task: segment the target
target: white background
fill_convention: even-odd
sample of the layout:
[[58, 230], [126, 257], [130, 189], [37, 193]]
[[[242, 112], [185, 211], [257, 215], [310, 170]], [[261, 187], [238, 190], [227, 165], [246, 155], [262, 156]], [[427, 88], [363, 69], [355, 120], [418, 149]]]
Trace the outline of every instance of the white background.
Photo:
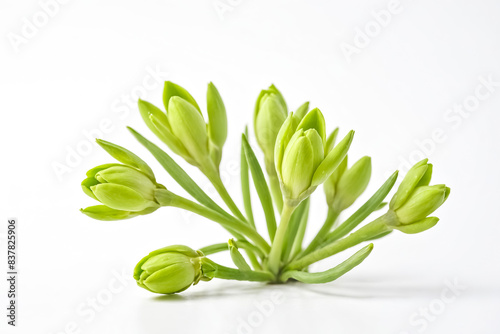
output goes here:
[[[311, 332], [324, 333], [498, 333], [500, 329], [499, 159], [500, 57], [500, 3], [493, 1], [403, 1], [391, 6], [389, 1], [273, 1], [253, 0], [153, 1], [70, 1], [48, 9], [53, 16], [48, 17], [39, 1], [2, 0], [0, 9], [2, 43], [0, 67], [2, 160], [1, 225], [1, 267], [5, 268], [5, 229], [7, 217], [19, 218], [19, 326], [8, 333], [241, 333]], [[78, 209], [95, 203], [81, 192], [79, 184], [89, 168], [112, 160], [87, 139], [97, 136], [127, 147], [151, 164], [161, 182], [174, 191], [179, 189], [149, 154], [124, 128], [128, 124], [158, 143], [142, 122], [134, 101], [138, 91], [146, 99], [161, 106], [162, 87], [148, 73], [157, 70], [160, 81], [171, 80], [187, 88], [203, 107], [207, 82], [214, 81], [227, 106], [230, 129], [222, 164], [228, 187], [239, 203], [239, 136], [245, 124], [251, 123], [254, 101], [260, 90], [274, 82], [283, 93], [292, 111], [307, 100], [324, 112], [330, 130], [339, 125], [343, 135], [351, 128], [357, 131], [350, 155], [352, 161], [366, 154], [373, 157], [373, 180], [358, 205], [370, 196], [393, 170], [407, 171], [406, 161], [416, 162], [424, 152], [435, 166], [434, 183], [445, 183], [453, 189], [449, 200], [436, 214], [442, 219], [434, 229], [418, 235], [394, 234], [375, 243], [374, 251], [362, 265], [332, 284], [273, 286], [219, 281], [203, 282], [176, 297], [158, 297], [135, 286], [130, 277], [135, 263], [150, 251], [171, 244], [186, 244], [195, 248], [229, 239], [217, 224], [166, 207], [151, 215], [121, 222], [98, 222], [79, 213]], [[308, 239], [324, 218], [326, 210], [321, 188], [315, 193]], [[214, 194], [199, 172], [177, 159], [208, 193]], [[314, 269], [326, 269], [346, 258], [347, 253], [317, 264]], [[394, 10], [382, 28], [372, 12]], [[0, 280], [0, 305], [6, 304], [6, 281]], [[214, 4], [230, 6], [228, 10], [219, 14]], [[54, 166], [66, 165], [64, 174], [55, 172]], [[227, 253], [213, 258], [227, 264]], [[357, 48], [349, 57], [341, 49]], [[3, 310], [0, 328], [7, 328]], [[371, 28], [365, 41], [359, 34]], [[452, 109], [462, 104], [462, 116]], [[124, 271], [125, 281], [115, 280]]]

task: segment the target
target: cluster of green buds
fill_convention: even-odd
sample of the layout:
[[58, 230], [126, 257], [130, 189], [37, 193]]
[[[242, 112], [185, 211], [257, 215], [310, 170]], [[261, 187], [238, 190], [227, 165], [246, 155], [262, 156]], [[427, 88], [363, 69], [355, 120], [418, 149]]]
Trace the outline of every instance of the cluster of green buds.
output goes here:
[[442, 184], [429, 186], [432, 177], [433, 165], [428, 163], [428, 159], [424, 159], [415, 165], [410, 169], [390, 202], [388, 215], [391, 225], [396, 229], [409, 234], [422, 232], [436, 225], [439, 219], [436, 217], [428, 217], [446, 201], [450, 193], [450, 188]]
[[116, 156], [126, 163], [111, 163], [98, 166], [91, 169], [86, 173], [86, 177], [81, 184], [84, 193], [90, 197], [102, 203], [102, 205], [93, 206], [80, 210], [85, 214], [95, 219], [102, 220], [120, 220], [151, 213], [158, 209], [160, 206], [155, 197], [155, 191], [158, 189], [165, 189], [165, 187], [157, 182], [153, 173], [149, 166], [131, 152], [123, 148], [108, 142], [99, 139], [97, 143], [111, 154]]
[[[199, 169], [213, 185], [229, 211], [222, 207], [197, 184], [175, 161], [169, 154], [134, 130], [129, 128], [133, 135], [156, 159], [165, 170], [193, 199], [177, 195], [158, 182], [151, 168], [135, 154], [120, 146], [98, 139], [98, 144], [119, 162], [101, 165], [89, 170], [81, 185], [84, 193], [101, 204], [80, 210], [88, 216], [100, 220], [120, 220], [148, 214], [166, 206], [187, 210], [219, 224], [231, 234], [230, 242], [212, 244], [197, 250], [181, 245], [168, 246], [150, 253], [139, 262], [134, 271], [134, 278], [139, 286], [154, 293], [167, 294], [179, 293], [201, 281], [209, 281], [214, 278], [263, 282], [285, 283], [291, 280], [314, 284], [330, 282], [345, 274], [363, 262], [373, 249], [373, 242], [366, 245], [340, 264], [324, 272], [310, 272], [310, 265], [362, 243], [379, 239], [397, 230], [409, 234], [419, 233], [436, 225], [438, 218], [429, 216], [448, 199], [451, 189], [443, 185], [430, 185], [433, 167], [426, 159], [418, 163], [410, 169], [390, 202], [387, 212], [369, 223], [360, 226], [371, 214], [385, 207], [385, 200], [396, 183], [398, 172], [392, 174], [371, 197], [345, 220], [341, 221], [343, 211], [353, 206], [367, 188], [372, 174], [371, 157], [364, 156], [348, 168], [348, 153], [355, 131], [349, 131], [345, 137], [336, 144], [338, 127], [327, 136], [327, 128], [324, 116], [317, 107], [309, 111], [309, 102], [305, 103], [294, 112], [289, 112], [284, 97], [274, 85], [262, 91], [257, 99], [254, 112], [254, 126], [256, 141], [262, 150], [265, 169], [260, 163], [248, 140], [246, 131], [242, 136], [241, 159], [241, 183], [244, 213], [239, 209], [220, 178], [219, 167], [227, 134], [226, 110], [218, 91], [211, 82], [207, 91], [207, 123], [197, 102], [185, 88], [171, 82], [166, 82], [163, 97], [165, 112], [148, 102], [139, 100], [138, 105], [141, 116], [148, 127], [171, 151]], [[311, 194], [322, 184], [328, 209], [325, 221], [311, 242], [304, 244], [304, 237], [308, 228]], [[263, 211], [268, 237], [258, 232], [260, 224], [255, 219], [251, 193], [252, 181]], [[235, 268], [225, 267], [211, 260], [206, 256], [227, 250]]]
[[144, 121], [151, 131], [175, 153], [182, 157], [189, 163], [198, 167], [204, 171], [210, 171], [219, 167], [222, 155], [222, 151], [227, 135], [227, 120], [225, 106], [217, 89], [212, 83], [208, 83], [207, 96], [208, 125], [205, 121], [199, 105], [189, 92], [177, 84], [167, 81], [164, 86], [163, 101], [166, 112], [164, 112], [152, 104], [142, 100], [138, 101], [139, 110]]
[[284, 198], [289, 205], [295, 206], [307, 197], [334, 172], [346, 156], [354, 136], [354, 131], [350, 131], [340, 143], [330, 150], [327, 144], [325, 120], [320, 110], [316, 108], [306, 114], [301, 120], [290, 113], [280, 130], [276, 141], [274, 154], [276, 171], [280, 180]]

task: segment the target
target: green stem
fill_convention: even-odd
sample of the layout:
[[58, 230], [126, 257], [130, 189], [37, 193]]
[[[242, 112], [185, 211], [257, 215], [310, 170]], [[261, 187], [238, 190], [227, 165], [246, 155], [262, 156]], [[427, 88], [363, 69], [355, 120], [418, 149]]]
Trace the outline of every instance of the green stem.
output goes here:
[[283, 208], [283, 197], [280, 186], [279, 180], [276, 174], [272, 175], [268, 173], [269, 177], [271, 191], [274, 202], [279, 212], [282, 212]]
[[[259, 248], [245, 240], [235, 240], [234, 242], [236, 246], [237, 247], [241, 249], [247, 250], [253, 253], [259, 257], [262, 258], [264, 257], [264, 254]], [[205, 255], [209, 255], [224, 251], [228, 251], [228, 243], [217, 243], [219, 244], [215, 244], [203, 247], [198, 250], [202, 251]]]
[[220, 224], [226, 228], [241, 233], [249, 238], [265, 253], [269, 252], [270, 248], [269, 244], [249, 225], [240, 221], [233, 217], [227, 217], [222, 215], [217, 212], [199, 204], [182, 197], [174, 194], [168, 191], [163, 192], [157, 192], [156, 195], [157, 200], [163, 205], [176, 207], [190, 211]]
[[244, 270], [235, 269], [223, 266], [218, 264], [207, 258], [203, 258], [202, 263], [202, 268], [204, 264], [208, 264], [209, 267], [212, 267], [216, 270], [209, 272], [209, 276], [211, 277], [230, 280], [253, 281], [261, 282], [265, 282], [274, 281], [275, 277], [271, 273], [267, 272]]
[[294, 206], [290, 206], [286, 203], [285, 203], [282, 210], [280, 223], [277, 230], [274, 241], [273, 241], [269, 255], [268, 262], [268, 268], [273, 274], [278, 275], [280, 267], [281, 254], [283, 250], [284, 242], [286, 231], [288, 227], [291, 216], [295, 208]]
[[338, 217], [340, 213], [333, 209], [329, 207], [327, 216], [323, 225], [319, 231], [311, 242], [308, 246], [299, 256], [302, 257], [314, 251], [317, 247], [321, 245], [325, 239], [327, 234], [329, 233], [333, 225]]
[[385, 217], [382, 216], [344, 238], [336, 241], [314, 251], [309, 254], [291, 262], [286, 268], [286, 270], [298, 270], [308, 266], [311, 264], [331, 256], [383, 233], [390, 231], [392, 228], [387, 225]]
[[241, 220], [246, 223], [247, 221], [246, 219], [232, 199], [226, 188], [223, 183], [218, 172], [212, 171], [206, 171], [208, 172], [203, 171], [214, 187], [233, 214]]
[[300, 204], [305, 206], [297, 232], [293, 242], [293, 245], [288, 257], [287, 262], [296, 257], [301, 251], [304, 237], [307, 226], [309, 216], [310, 198], [308, 198]]

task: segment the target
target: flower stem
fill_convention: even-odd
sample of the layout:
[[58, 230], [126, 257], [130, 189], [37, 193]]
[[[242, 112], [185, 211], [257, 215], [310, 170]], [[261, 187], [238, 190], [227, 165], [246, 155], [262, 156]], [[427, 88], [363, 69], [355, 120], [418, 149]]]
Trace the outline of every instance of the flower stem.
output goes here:
[[282, 210], [280, 223], [277, 230], [274, 241], [273, 241], [269, 255], [268, 262], [268, 268], [272, 273], [276, 275], [279, 273], [281, 256], [283, 249], [284, 244], [284, 240], [291, 216], [294, 210], [295, 210], [295, 206], [291, 206], [285, 203]]
[[[190, 211], [220, 224], [227, 229], [246, 235], [249, 238], [265, 253], [269, 252], [270, 248], [269, 244], [257, 232], [253, 227], [233, 217], [226, 217], [206, 207], [170, 192], [164, 194], [169, 197], [165, 200], [165, 205], [172, 206]], [[162, 193], [157, 192], [157, 199], [161, 202]]]
[[204, 173], [210, 181], [222, 199], [226, 204], [232, 213], [237, 217], [244, 222], [248, 222], [237, 206], [234, 202], [223, 183], [218, 172], [212, 171], [208, 171]]
[[286, 270], [297, 270], [308, 266], [311, 264], [331, 256], [372, 238], [383, 233], [390, 231], [392, 228], [386, 224], [385, 216], [382, 216], [368, 224], [344, 238], [336, 241], [327, 245], [291, 262], [286, 268]]
[[338, 217], [340, 213], [333, 209], [329, 207], [327, 216], [323, 225], [319, 231], [311, 242], [308, 246], [299, 256], [302, 257], [310, 253], [323, 243], [327, 234], [329, 233], [333, 225]]
[[279, 212], [282, 212], [283, 208], [283, 197], [280, 186], [279, 181], [279, 180], [276, 174], [273, 175], [269, 174], [269, 178], [271, 191], [273, 199], [277, 208]]
[[210, 278], [211, 277], [230, 280], [255, 281], [260, 282], [267, 282], [275, 280], [275, 276], [268, 272], [245, 270], [234, 269], [220, 265], [207, 258], [203, 258], [202, 263], [202, 268], [204, 264], [208, 264], [208, 266], [213, 267], [214, 270], [209, 273]]

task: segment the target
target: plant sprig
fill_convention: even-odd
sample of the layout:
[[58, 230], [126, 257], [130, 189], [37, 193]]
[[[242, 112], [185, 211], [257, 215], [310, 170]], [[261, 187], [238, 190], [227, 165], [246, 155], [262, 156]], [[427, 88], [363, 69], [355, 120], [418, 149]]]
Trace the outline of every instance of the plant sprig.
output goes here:
[[[99, 139], [98, 144], [119, 162], [101, 165], [91, 169], [82, 183], [82, 189], [87, 195], [102, 204], [80, 210], [86, 215], [97, 220], [121, 220], [152, 213], [162, 207], [170, 206], [189, 211], [215, 222], [227, 230], [232, 236], [227, 243], [217, 243], [196, 250], [182, 245], [169, 246], [152, 252], [138, 263], [133, 273], [138, 285], [152, 292], [165, 294], [178, 293], [201, 281], [209, 281], [213, 278], [262, 282], [285, 283], [291, 280], [312, 284], [331, 282], [345, 274], [364, 261], [374, 248], [372, 242], [360, 249], [339, 265], [323, 272], [309, 272], [310, 265], [363, 243], [379, 239], [396, 230], [409, 234], [419, 233], [436, 225], [438, 218], [429, 216], [446, 201], [451, 190], [444, 185], [430, 185], [433, 167], [426, 159], [414, 165], [408, 172], [390, 202], [387, 212], [358, 228], [371, 214], [385, 207], [384, 201], [396, 183], [398, 171], [391, 175], [372, 197], [343, 222], [339, 222], [342, 212], [353, 205], [366, 188], [371, 178], [371, 159], [365, 156], [348, 168], [348, 153], [355, 131], [351, 131], [335, 145], [339, 129], [335, 129], [327, 137], [325, 120], [319, 108], [309, 110], [309, 102], [304, 103], [295, 112], [290, 112], [282, 95], [273, 84], [259, 94], [255, 107], [253, 123], [257, 142], [263, 153], [264, 162], [262, 166], [249, 142], [247, 128], [241, 137], [241, 183], [244, 211], [240, 209], [222, 182], [219, 169], [227, 134], [227, 119], [225, 106], [215, 85], [209, 83], [207, 93], [207, 123], [197, 102], [185, 88], [166, 81], [163, 97], [166, 112], [146, 101], [138, 100], [139, 111], [148, 128], [175, 154], [199, 169], [213, 185], [228, 210], [222, 207], [202, 189], [175, 161], [167, 152], [130, 127], [130, 132], [153, 156], [165, 170], [193, 199], [186, 198], [172, 192], [158, 182], [153, 171], [144, 160], [125, 148]], [[324, 223], [311, 241], [304, 245], [304, 238], [309, 220], [310, 195], [322, 184], [328, 209]], [[207, 257], [227, 250], [236, 268], [220, 265]], [[258, 202], [262, 210], [268, 235], [260, 234], [253, 210]], [[252, 186], [257, 194], [259, 201], [251, 200]]]

